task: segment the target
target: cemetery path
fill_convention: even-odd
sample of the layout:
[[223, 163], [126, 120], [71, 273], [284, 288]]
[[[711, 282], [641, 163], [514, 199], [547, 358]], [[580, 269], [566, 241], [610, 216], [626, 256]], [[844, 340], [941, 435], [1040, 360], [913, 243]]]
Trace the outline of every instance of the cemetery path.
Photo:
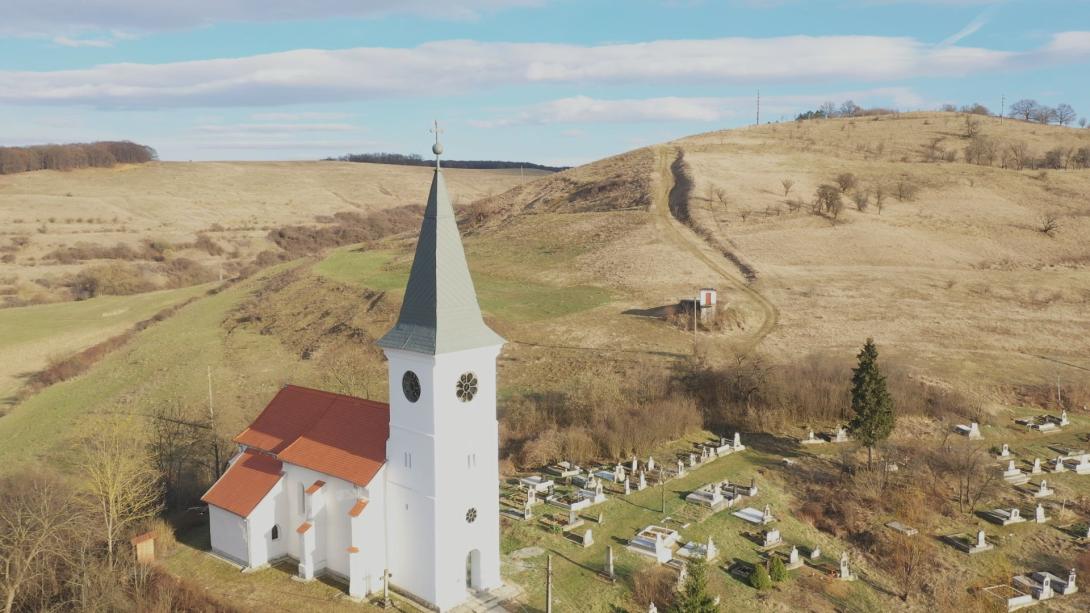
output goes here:
[[662, 230], [662, 235], [682, 249], [687, 251], [719, 275], [723, 281], [746, 297], [760, 312], [763, 319], [761, 325], [741, 341], [739, 349], [743, 353], [752, 352], [775, 327], [779, 318], [779, 309], [743, 279], [734, 273], [723, 255], [708, 253], [712, 248], [707, 242], [673, 215], [670, 209], [670, 195], [677, 183], [674, 164], [680, 152], [676, 147], [660, 146], [656, 148], [659, 179], [653, 200], [656, 220]]

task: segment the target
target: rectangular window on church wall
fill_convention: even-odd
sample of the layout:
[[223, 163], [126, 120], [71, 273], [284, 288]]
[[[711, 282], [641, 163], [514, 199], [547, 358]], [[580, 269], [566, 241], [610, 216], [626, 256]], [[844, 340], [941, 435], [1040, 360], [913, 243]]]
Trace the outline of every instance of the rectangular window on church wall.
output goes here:
[[404, 452], [404, 459], [405, 467], [411, 469], [412, 467], [412, 457], [410, 452]]
[[306, 509], [305, 490], [306, 488], [304, 484], [300, 483], [299, 486], [299, 513], [305, 515]]

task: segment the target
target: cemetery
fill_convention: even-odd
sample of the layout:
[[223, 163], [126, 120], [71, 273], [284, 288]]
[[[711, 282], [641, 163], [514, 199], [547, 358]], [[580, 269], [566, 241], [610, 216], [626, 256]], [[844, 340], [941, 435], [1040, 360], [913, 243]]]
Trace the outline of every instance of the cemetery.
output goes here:
[[[796, 577], [811, 577], [856, 593], [876, 580], [884, 584], [881, 556], [870, 554], [849, 555], [847, 544], [804, 520], [805, 495], [791, 494], [793, 479], [803, 480], [815, 462], [832, 467], [842, 446], [828, 445], [838, 439], [855, 447], [856, 443], [842, 427], [823, 437], [807, 432], [797, 443], [800, 455], [771, 456], [750, 445], [738, 454], [732, 437], [696, 438], [619, 461], [607, 461], [590, 470], [569, 474], [570, 486], [556, 485], [551, 492], [570, 506], [596, 481], [608, 498], [601, 505], [609, 519], [600, 525], [584, 523], [573, 529], [563, 525], [558, 537], [549, 536], [548, 520], [535, 515], [536, 522], [520, 522], [540, 537], [520, 530], [519, 541], [533, 543], [560, 537], [567, 556], [593, 570], [595, 602], [609, 602], [609, 590], [624, 589], [612, 576], [645, 572], [655, 566], [683, 581], [686, 562], [698, 558], [712, 563], [708, 584], [729, 603], [749, 602], [757, 592], [750, 583], [757, 568], [771, 569], [773, 561]], [[1060, 503], [1056, 490], [1080, 479], [1075, 469], [1083, 459], [1078, 440], [1050, 437], [1052, 447], [1003, 432], [1010, 442], [983, 451], [1003, 463], [995, 470], [997, 486], [989, 507], [975, 512], [996, 526], [996, 533], [960, 528], [952, 522], [941, 532], [917, 513], [884, 518], [877, 525], [897, 537], [944, 543], [930, 554], [956, 566], [992, 559], [994, 551], [1018, 561], [1031, 562], [1020, 553], [1031, 545], [1030, 534], [1051, 534]], [[1007, 610], [1040, 602], [1029, 582], [1043, 582], [1039, 572], [1013, 578], [1010, 584], [969, 590]], [[1090, 533], [1084, 523], [1071, 523], [1069, 510], [1061, 529], [1075, 542]], [[888, 474], [914, 473], [911, 456], [893, 456], [901, 470]], [[1067, 578], [1057, 573], [1047, 580], [1055, 594]], [[587, 571], [571, 564], [566, 582]], [[795, 590], [814, 584], [788, 581], [783, 589]], [[1036, 501], [1057, 499], [1053, 509]], [[1057, 458], [1066, 471], [1054, 475]], [[560, 515], [554, 519], [564, 525], [568, 519]], [[815, 438], [823, 443], [804, 442]]]

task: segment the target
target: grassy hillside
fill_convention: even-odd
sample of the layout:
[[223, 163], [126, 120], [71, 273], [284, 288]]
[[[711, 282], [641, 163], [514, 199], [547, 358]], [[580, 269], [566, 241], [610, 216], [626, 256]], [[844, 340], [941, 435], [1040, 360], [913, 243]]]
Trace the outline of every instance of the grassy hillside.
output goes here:
[[[431, 170], [423, 167], [333, 162], [154, 162], [146, 164], [67, 171], [40, 171], [0, 177], [0, 249], [6, 255], [0, 265], [0, 295], [32, 300], [59, 299], [59, 293], [48, 290], [65, 276], [106, 260], [57, 259], [57, 249], [80, 248], [98, 258], [91, 248], [112, 248], [120, 244], [136, 249], [149, 240], [168, 246], [167, 259], [187, 257], [229, 275], [263, 251], [277, 249], [266, 237], [271, 229], [298, 224], [317, 226], [332, 224], [337, 213], [367, 214], [403, 205], [421, 205], [426, 197]], [[454, 169], [447, 172], [448, 185], [455, 203], [464, 205], [544, 174], [539, 171]], [[205, 242], [193, 245], [201, 235]], [[51, 283], [32, 283], [40, 278]]]
[[[829, 556], [852, 550], [865, 580], [847, 585], [806, 574], [762, 595], [715, 567], [710, 583], [730, 609], [934, 610], [936, 602], [968, 611], [981, 604], [967, 588], [999, 583], [1026, 569], [1063, 570], [1080, 554], [1070, 532], [1090, 517], [1083, 476], [1048, 475], [1058, 494], [1045, 502], [1055, 523], [987, 529], [1001, 550], [969, 559], [932, 536], [976, 530], [980, 518], [957, 506], [955, 453], [974, 453], [974, 470], [990, 470], [989, 448], [1010, 442], [1025, 463], [1085, 444], [1090, 418], [1077, 409], [1090, 394], [1086, 372], [1045, 358], [1083, 366], [1090, 351], [1090, 170], [1015, 170], [932, 156], [936, 147], [962, 152], [963, 115], [912, 114], [871, 119], [811, 121], [705, 134], [627, 153], [500, 191], [463, 210], [460, 225], [486, 320], [509, 341], [500, 358], [501, 437], [506, 470], [561, 457], [586, 462], [653, 453], [661, 461], [693, 441], [663, 441], [678, 414], [718, 430], [743, 428], [751, 451], [721, 460], [665, 488], [667, 513], [689, 518], [684, 492], [713, 478], [759, 479], [764, 501], [783, 511], [783, 536], [802, 545], [820, 543]], [[394, 323], [415, 241], [411, 232], [279, 265], [196, 301], [149, 328], [81, 376], [50, 387], [0, 417], [0, 474], [38, 461], [63, 467], [74, 441], [112, 419], [127, 418], [137, 438], [162, 406], [180, 406], [199, 416], [206, 412], [210, 367], [219, 434], [234, 435], [288, 381], [383, 400], [387, 392], [384, 360], [372, 342]], [[607, 586], [594, 576], [608, 543], [617, 551], [637, 527], [663, 520], [658, 489], [606, 503], [606, 524], [593, 526], [597, 544], [586, 551], [534, 525], [505, 526], [504, 554], [535, 546], [555, 553], [561, 608], [576, 601], [587, 611], [646, 610], [633, 596], [636, 574], [648, 564], [623, 552], [617, 559], [622, 581]], [[865, 467], [867, 454], [855, 444], [799, 449], [793, 439], [808, 427], [829, 429], [847, 418], [848, 363], [866, 336], [875, 336], [902, 417], [881, 457], [898, 463], [900, 471], [877, 477]], [[338, 590], [322, 584], [295, 590], [277, 569], [263, 572], [250, 584], [187, 546], [166, 562], [174, 572], [200, 578], [213, 592], [267, 609], [266, 585], [297, 608], [338, 603]], [[46, 306], [11, 312], [13, 328], [37, 346], [103, 332], [107, 301], [61, 305], [87, 311], [57, 335], [46, 334]], [[1024, 140], [1037, 155], [1057, 145], [1083, 147], [1090, 135], [1064, 128], [984, 120], [982, 132], [1005, 142]], [[725, 310], [720, 324], [694, 334], [685, 320], [669, 321], [663, 309], [707, 286], [718, 287]], [[686, 540], [714, 536], [727, 559], [758, 560], [740, 522], [726, 513], [683, 529]], [[890, 556], [907, 548], [883, 525], [894, 518], [913, 524], [926, 565], [912, 574], [922, 582], [907, 602], [896, 597], [905, 584]], [[1015, 425], [1012, 419], [1054, 408], [1049, 387], [1059, 376], [1075, 424], [1048, 437]], [[526, 587], [525, 606], [541, 607], [540, 555], [505, 560], [506, 576]], [[836, 215], [812, 209], [815, 190], [849, 172], [858, 186], [844, 190], [845, 208]], [[1030, 504], [1029, 492], [1001, 484], [986, 491], [979, 508]], [[972, 448], [946, 438], [953, 419], [979, 419], [986, 439]], [[1085, 609], [1086, 595], [1059, 602], [1060, 611]], [[1060, 226], [1052, 235], [1040, 231], [1041, 218], [1052, 216]], [[423, 202], [428, 177], [422, 174], [415, 202]], [[856, 207], [853, 196], [869, 192], [869, 207]], [[880, 213], [874, 201], [879, 186], [886, 194]]]

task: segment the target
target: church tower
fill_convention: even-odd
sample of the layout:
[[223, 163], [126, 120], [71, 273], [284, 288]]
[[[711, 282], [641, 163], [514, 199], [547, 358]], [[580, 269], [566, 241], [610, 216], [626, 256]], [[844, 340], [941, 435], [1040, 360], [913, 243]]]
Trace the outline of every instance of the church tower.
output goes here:
[[387, 444], [387, 552], [392, 584], [445, 611], [465, 601], [468, 589], [490, 589], [500, 586], [498, 459], [496, 360], [504, 340], [484, 324], [439, 161], [442, 150], [436, 127], [436, 166], [404, 299], [397, 324], [377, 342], [388, 358], [390, 432]]

